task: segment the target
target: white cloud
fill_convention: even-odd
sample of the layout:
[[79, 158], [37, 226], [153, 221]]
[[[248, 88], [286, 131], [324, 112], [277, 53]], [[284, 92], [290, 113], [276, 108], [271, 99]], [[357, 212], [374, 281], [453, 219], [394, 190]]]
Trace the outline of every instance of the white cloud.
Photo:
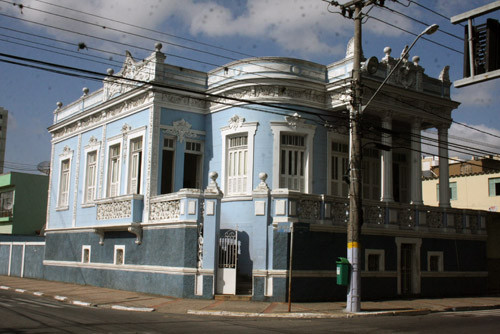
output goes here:
[[270, 1], [262, 0], [249, 1], [247, 8], [239, 15], [235, 15], [230, 8], [211, 3], [195, 4], [199, 7], [195, 15], [189, 18], [190, 31], [194, 35], [204, 35], [212, 37], [239, 36], [272, 39], [285, 49], [305, 54], [331, 53], [340, 54], [345, 51], [345, 45], [332, 45], [321, 40], [319, 36], [319, 31], [324, 29], [332, 34], [339, 33], [343, 35], [352, 26], [352, 22], [341, 17], [327, 12], [325, 3], [319, 1], [314, 3], [312, 2], [281, 0]]
[[[469, 159], [473, 156], [482, 156], [490, 154], [500, 154], [500, 130], [492, 128], [483, 124], [473, 125], [475, 124], [464, 124], [472, 128], [466, 127], [456, 123], [453, 123], [448, 131], [449, 139], [449, 157], [458, 157], [461, 159]], [[439, 154], [436, 147], [437, 143], [433, 143], [432, 145], [423, 145], [421, 150], [435, 155]], [[422, 136], [437, 139], [437, 131], [430, 130], [422, 132]]]
[[495, 105], [499, 98], [498, 94], [500, 87], [499, 81], [497, 80], [472, 85], [460, 88], [454, 91], [458, 92], [452, 95], [453, 100], [461, 102], [461, 107], [482, 107]]

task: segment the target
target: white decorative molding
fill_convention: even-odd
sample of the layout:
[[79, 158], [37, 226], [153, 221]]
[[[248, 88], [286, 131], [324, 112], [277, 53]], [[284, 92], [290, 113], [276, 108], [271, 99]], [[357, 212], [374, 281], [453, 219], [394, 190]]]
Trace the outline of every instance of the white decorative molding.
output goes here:
[[233, 130], [235, 130], [241, 127], [245, 122], [245, 118], [239, 116], [239, 115], [235, 115], [231, 117], [228, 122], [229, 124], [229, 128]]
[[305, 125], [305, 120], [301, 118], [301, 117], [298, 113], [294, 113], [294, 115], [290, 116], [285, 116], [285, 119], [288, 124], [288, 126], [292, 127], [294, 129], [303, 125], [304, 123]]
[[61, 154], [59, 155], [61, 160], [68, 159], [66, 158], [71, 158], [73, 154], [73, 150], [68, 146], [66, 145], [63, 149]]
[[171, 135], [176, 136], [177, 140], [182, 143], [186, 138], [196, 138], [199, 136], [198, 135], [195, 131], [191, 129], [192, 125], [183, 119], [173, 122], [173, 126], [170, 126], [163, 130], [165, 133]]
[[101, 123], [114, 118], [140, 106], [152, 102], [152, 94], [148, 93], [141, 94], [135, 97], [130, 98], [120, 103], [114, 105], [104, 110], [100, 110], [90, 115], [68, 124], [62, 128], [52, 131], [53, 139], [56, 139], [71, 135], [78, 131], [82, 131], [88, 128], [93, 127]]
[[223, 97], [213, 99], [209, 104], [211, 110], [226, 107], [229, 101], [234, 105], [234, 99], [253, 100], [257, 99], [261, 100], [265, 99], [280, 100], [294, 100], [295, 103], [306, 104], [324, 105], [326, 100], [327, 95], [323, 92], [315, 89], [307, 88], [301, 88], [278, 85], [257, 85], [253, 86], [232, 89], [219, 94]]
[[163, 200], [165, 201], [151, 202], [150, 201], [149, 219], [150, 221], [161, 220], [174, 219], [178, 219], [180, 215], [180, 200]]
[[126, 218], [130, 218], [132, 214], [132, 201], [128, 199], [129, 200], [115, 201], [103, 203], [97, 203], [97, 220], [106, 220]]
[[86, 147], [90, 147], [99, 146], [100, 144], [100, 142], [95, 136], [91, 136], [89, 139], [89, 141]]

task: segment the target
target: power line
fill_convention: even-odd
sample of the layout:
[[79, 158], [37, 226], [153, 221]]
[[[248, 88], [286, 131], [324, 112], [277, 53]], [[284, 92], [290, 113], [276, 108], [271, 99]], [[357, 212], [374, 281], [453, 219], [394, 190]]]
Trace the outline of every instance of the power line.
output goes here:
[[149, 28], [143, 27], [126, 22], [117, 20], [91, 13], [59, 5], [45, 1], [39, 0], [35, 0], [35, 1], [53, 6], [67, 10], [106, 20], [139, 29], [178, 39], [213, 48], [228, 52], [238, 54], [247, 57], [256, 57], [258, 56], [226, 48], [195, 40], [164, 32], [156, 30]]
[[[311, 119], [307, 119], [321, 125], [326, 126], [330, 123], [324, 118], [332, 117], [340, 120], [347, 121], [348, 117], [341, 115], [323, 114], [295, 108], [281, 106], [276, 104], [259, 102], [239, 98], [229, 97], [218, 94], [211, 94], [191, 89], [181, 88], [166, 84], [154, 83], [138, 80], [125, 78], [125, 80], [140, 84], [144, 84], [186, 92], [204, 95], [214, 98], [220, 98], [235, 101], [239, 103], [254, 104], [262, 106], [275, 108], [288, 111], [293, 111], [313, 115], [321, 120], [321, 122]], [[72, 67], [21, 57], [0, 53], [0, 56], [28, 62], [36, 63], [45, 66], [60, 68], [67, 71], [77, 72], [77, 73], [70, 73], [45, 67], [31, 65], [0, 59], [0, 61], [48, 71], [59, 74], [69, 75], [87, 79], [101, 81], [106, 75], [100, 73], [79, 68]], [[448, 143], [450, 146], [460, 149], [468, 149], [472, 151], [490, 154], [493, 153], [472, 147], [452, 143]], [[235, 104], [227, 103], [223, 103], [223, 101], [216, 101], [218, 103], [230, 106], [236, 106]], [[436, 139], [421, 136], [418, 138], [434, 141]], [[270, 112], [267, 110], [249, 108], [249, 109]], [[387, 133], [387, 129], [380, 128], [382, 132]], [[116, 76], [109, 76], [115, 78], [124, 79], [124, 78]], [[207, 98], [199, 98], [208, 101], [214, 102]], [[459, 152], [470, 154], [470, 152], [460, 151]], [[77, 74], [79, 72], [86, 75]], [[290, 114], [280, 114], [288, 116]], [[238, 105], [240, 108], [245, 106]], [[457, 149], [453, 151], [458, 151]]]
[[[424, 109], [405, 101], [398, 99], [395, 100], [402, 103], [403, 103], [414, 108], [418, 109], [427, 113], [443, 119], [470, 129], [479, 132], [493, 137], [500, 138], [500, 136], [487, 131], [482, 130], [458, 121], [453, 120], [452, 118], [448, 118], [440, 115], [431, 111]], [[379, 93], [386, 96], [386, 97], [390, 97], [392, 98], [393, 97], [381, 91], [379, 91]]]
[[[371, 15], [364, 15], [377, 21], [385, 24], [394, 28], [415, 36], [419, 36], [417, 34], [393, 24], [382, 20], [375, 17]], [[448, 46], [425, 37], [421, 37], [421, 39], [422, 39], [437, 45], [460, 54], [463, 54], [463, 52]]]
[[420, 4], [413, 0], [408, 0], [408, 6], [405, 5], [400, 2], [401, 1], [396, 0], [395, 1], [404, 6], [407, 7], [413, 3], [414, 4], [428, 11], [445, 19], [449, 22], [450, 22], [450, 18], [432, 9]]
[[[23, 8], [27, 8], [32, 10], [41, 12], [45, 14], [51, 15], [78, 22], [104, 29], [110, 30], [137, 37], [158, 42], [158, 40], [155, 40], [148, 36], [142, 35], [136, 33], [94, 23], [79, 19], [34, 8], [27, 6], [23, 6]], [[163, 40], [159, 40], [159, 42], [181, 48], [189, 50], [232, 61], [238, 61], [241, 59], [225, 56], [220, 54], [207, 51]], [[165, 53], [167, 55], [190, 61], [202, 63], [212, 66], [219, 67], [224, 65], [205, 62], [191, 58], [184, 57], [173, 54]], [[112, 41], [95, 36], [86, 34], [82, 34], [83, 36], [99, 39], [108, 42], [113, 42]], [[47, 26], [52, 28], [74, 33], [81, 34], [76, 32], [53, 26]], [[255, 65], [267, 69], [275, 70], [276, 69], [259, 64], [254, 64]], [[184, 39], [178, 36], [164, 33], [160, 33], [164, 35], [173, 36]], [[117, 21], [108, 18], [104, 18], [100, 16], [96, 16], [111, 21]], [[115, 42], [130, 47], [131, 45], [124, 43]], [[129, 25], [137, 28], [149, 30], [138, 26]], [[27, 21], [29, 22], [43, 25], [43, 24], [33, 21]], [[7, 3], [13, 3], [5, 0], [0, 0]], [[200, 44], [210, 45], [206, 43], [202, 43]], [[136, 47], [143, 50], [145, 48]], [[194, 40], [185, 39], [194, 42]], [[244, 55], [253, 57], [250, 55], [244, 54]], [[7, 17], [17, 18], [9, 16]], [[223, 49], [227, 51], [229, 49]], [[87, 13], [86, 13], [88, 15], [92, 15]], [[16, 18], [22, 20], [24, 19]], [[317, 71], [311, 70], [313, 72]]]
[[[397, 14], [401, 16], [414, 21], [418, 23], [427, 27], [428, 26], [430, 26], [431, 25], [427, 23], [417, 19], [416, 18], [405, 14], [389, 7], [385, 5], [379, 7], [389, 11]], [[451, 33], [446, 31], [442, 29], [437, 30], [439, 31], [450, 36], [455, 38], [461, 41], [464, 41], [464, 38]]]
[[[13, 64], [51, 71], [55, 73], [75, 76], [92, 80], [97, 80], [102, 81], [104, 77], [108, 77], [127, 81], [138, 84], [149, 85], [156, 87], [163, 88], [200, 95], [206, 96], [205, 98], [201, 97], [199, 99], [206, 99], [206, 101], [215, 102], [207, 98], [214, 98], [230, 100], [241, 103], [254, 104], [267, 107], [276, 108], [282, 110], [300, 112], [306, 114], [313, 115], [323, 120], [324, 117], [331, 117], [346, 120], [345, 116], [334, 115], [325, 113], [323, 114], [297, 108], [285, 107], [278, 104], [254, 101], [241, 98], [234, 97], [211, 93], [194, 89], [183, 87], [179, 87], [169, 84], [157, 82], [151, 82], [130, 78], [124, 78], [120, 76], [105, 74], [89, 70], [33, 59], [13, 55], [2, 53], [0, 53], [0, 56], [25, 62], [38, 64], [46, 67], [44, 67], [21, 63], [2, 59], [0, 61], [7, 62]], [[54, 67], [59, 69], [55, 70], [48, 67]], [[220, 101], [216, 101], [216, 103], [220, 103]]]

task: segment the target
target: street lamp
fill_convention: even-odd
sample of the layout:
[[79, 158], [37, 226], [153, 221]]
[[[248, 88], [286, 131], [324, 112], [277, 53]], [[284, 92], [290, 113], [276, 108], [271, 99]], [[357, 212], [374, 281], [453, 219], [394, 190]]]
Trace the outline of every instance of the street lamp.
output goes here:
[[347, 228], [347, 255], [348, 259], [351, 264], [351, 272], [346, 307], [346, 312], [359, 312], [361, 309], [361, 300], [360, 249], [360, 231], [362, 220], [362, 203], [361, 168], [362, 164], [361, 153], [362, 148], [361, 144], [360, 123], [361, 114], [371, 102], [374, 98], [408, 54], [419, 38], [425, 35], [434, 33], [439, 27], [436, 23], [428, 27], [418, 35], [409, 47], [405, 49], [401, 57], [365, 105], [361, 105], [361, 36], [361, 9], [366, 3], [360, 0], [356, 0], [349, 3], [349, 6], [354, 5], [354, 18], [355, 28], [354, 35], [353, 84], [354, 98], [351, 104], [350, 137], [350, 176], [349, 205], [349, 220]]

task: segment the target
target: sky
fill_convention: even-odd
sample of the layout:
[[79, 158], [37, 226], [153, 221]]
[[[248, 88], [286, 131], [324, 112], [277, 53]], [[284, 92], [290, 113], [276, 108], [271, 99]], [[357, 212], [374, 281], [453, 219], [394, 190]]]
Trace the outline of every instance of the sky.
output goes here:
[[[244, 1], [202, 0], [34, 0], [16, 1], [0, 0], [0, 53], [92, 70], [104, 74], [108, 68], [113, 68], [116, 74], [120, 70], [127, 49], [137, 59], [143, 59], [152, 53], [156, 42], [162, 42], [167, 63], [203, 71], [207, 71], [235, 60], [256, 56], [278, 56], [304, 59], [326, 65], [342, 59], [348, 42], [353, 35], [354, 22], [338, 13], [338, 8], [320, 0], [248, 0]], [[392, 57], [398, 57], [406, 44], [410, 44], [426, 26], [436, 23], [441, 28], [426, 40], [420, 39], [410, 53], [410, 59], [417, 54], [428, 76], [437, 77], [444, 66], [450, 65], [450, 77], [453, 82], [463, 77], [463, 26], [450, 24], [450, 17], [492, 2], [484, 0], [385, 0], [385, 8], [371, 6], [364, 9], [367, 16], [363, 22], [363, 50], [365, 57], [375, 56], [382, 59], [384, 46], [392, 47]], [[53, 124], [53, 112], [58, 101], [66, 105], [81, 97], [83, 87], [88, 87], [91, 92], [101, 88], [103, 83], [3, 62], [10, 59], [0, 55], [0, 106], [9, 111], [5, 171], [35, 172], [37, 164], [50, 159], [50, 137], [47, 128]], [[453, 113], [454, 122], [449, 131], [451, 141], [500, 155], [500, 79], [451, 90], [452, 99], [462, 104]], [[476, 24], [484, 23], [486, 18], [500, 19], [500, 10], [475, 20]], [[450, 156], [470, 157], [474, 152], [467, 149], [460, 152], [450, 152]]]

